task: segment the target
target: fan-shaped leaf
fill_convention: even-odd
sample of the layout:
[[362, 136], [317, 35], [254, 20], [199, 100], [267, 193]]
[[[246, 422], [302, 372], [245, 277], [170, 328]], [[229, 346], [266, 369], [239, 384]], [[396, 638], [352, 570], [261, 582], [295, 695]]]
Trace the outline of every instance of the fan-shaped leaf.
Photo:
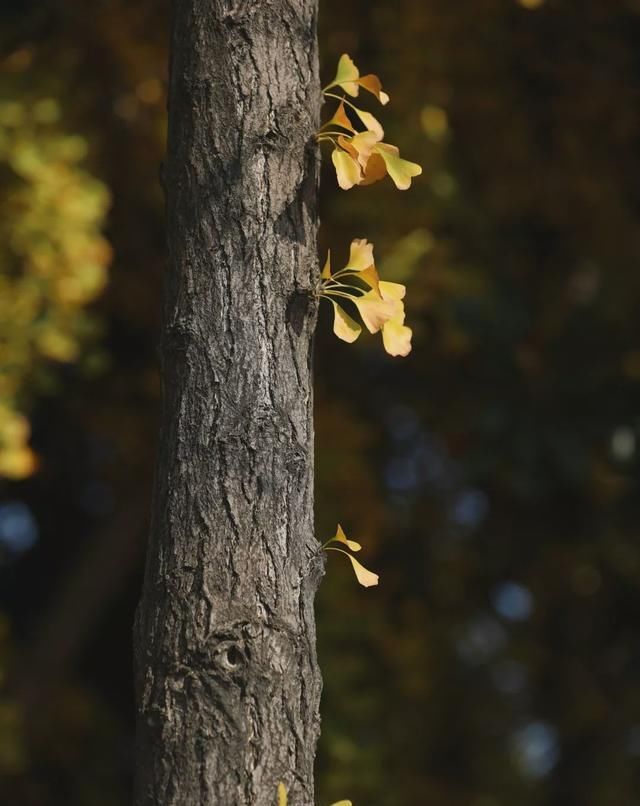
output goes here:
[[408, 355], [412, 347], [411, 343], [412, 333], [411, 329], [395, 319], [384, 324], [382, 330], [383, 345], [386, 352], [392, 356], [404, 356]]
[[373, 251], [373, 245], [365, 239], [354, 239], [350, 246], [350, 251], [349, 260], [345, 268], [351, 270], [361, 272], [374, 264]]
[[422, 174], [422, 167], [415, 163], [403, 159], [399, 157], [398, 149], [394, 146], [384, 143], [378, 143], [375, 147], [376, 152], [381, 156], [385, 163], [387, 171], [398, 189], [405, 190], [410, 187], [412, 178]]
[[345, 342], [352, 343], [358, 338], [363, 329], [333, 300], [331, 300], [334, 308], [334, 323], [333, 330], [336, 336]]
[[390, 99], [388, 94], [382, 90], [382, 85], [378, 76], [374, 74], [368, 74], [358, 79], [357, 83], [362, 87], [376, 96], [382, 105], [386, 105]]
[[347, 152], [339, 148], [335, 148], [332, 153], [332, 159], [336, 172], [338, 184], [343, 190], [347, 190], [359, 183], [361, 176], [361, 171], [358, 162]]

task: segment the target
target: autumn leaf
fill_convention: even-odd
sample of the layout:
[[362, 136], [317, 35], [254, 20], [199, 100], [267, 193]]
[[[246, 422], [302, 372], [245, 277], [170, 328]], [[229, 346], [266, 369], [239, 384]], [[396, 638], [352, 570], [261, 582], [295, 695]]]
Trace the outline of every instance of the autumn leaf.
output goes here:
[[400, 301], [404, 299], [406, 292], [406, 288], [403, 284], [387, 281], [381, 281], [379, 283], [380, 291], [382, 298], [391, 301], [391, 300]]
[[378, 140], [382, 140], [384, 133], [383, 127], [374, 115], [351, 104], [350, 107], [359, 118], [364, 125], [366, 130], [375, 134]]
[[373, 245], [365, 239], [354, 239], [350, 246], [350, 251], [349, 260], [344, 270], [348, 270], [360, 272], [372, 266], [374, 262], [373, 253]]
[[362, 280], [380, 295], [379, 281], [380, 282], [378, 274], [375, 265], [371, 265], [366, 269], [360, 272], [358, 276]]
[[378, 98], [381, 104], [385, 105], [389, 102], [390, 98], [388, 94], [382, 90], [382, 85], [380, 80], [376, 74], [369, 74], [358, 78], [358, 84]]
[[327, 256], [324, 266], [321, 273], [321, 278], [327, 280], [331, 279], [331, 268], [330, 253], [329, 249]]
[[348, 557], [352, 565], [356, 577], [359, 583], [364, 587], [369, 587], [377, 585], [379, 581], [379, 575], [367, 569], [348, 552], [336, 547], [326, 546], [324, 550], [338, 552]]
[[346, 93], [353, 97], [357, 97], [360, 87], [362, 87], [372, 94], [379, 100], [381, 104], [386, 105], [389, 101], [389, 95], [382, 90], [382, 85], [379, 78], [374, 74], [370, 74], [360, 77], [359, 70], [351, 58], [348, 54], [342, 54], [339, 60], [336, 75], [332, 82], [325, 87], [325, 90], [338, 86], [342, 88]]
[[345, 552], [344, 552], [349, 558], [353, 567], [354, 572], [359, 583], [364, 587], [369, 587], [378, 585], [379, 581], [379, 576], [366, 568], [357, 560], [351, 555]]
[[362, 331], [361, 327], [344, 311], [342, 307], [333, 300], [331, 300], [334, 310], [334, 322], [333, 331], [336, 336], [345, 342], [352, 343], [358, 338]]
[[387, 171], [386, 164], [382, 157], [377, 153], [371, 153], [365, 165], [362, 178], [359, 184], [363, 186], [369, 185], [381, 180], [387, 175]]
[[346, 266], [341, 270], [340, 274], [345, 273], [356, 273], [359, 279], [362, 280], [379, 294], [379, 277], [374, 263], [373, 252], [373, 245], [369, 243], [366, 239], [354, 239], [351, 244], [349, 260]]
[[332, 159], [336, 172], [338, 184], [343, 190], [347, 190], [359, 183], [361, 176], [361, 170], [359, 164], [352, 156], [342, 149], [335, 148], [332, 153]]
[[379, 287], [382, 298], [395, 305], [395, 313], [382, 327], [382, 336], [384, 349], [390, 356], [406, 356], [411, 350], [411, 344], [412, 332], [410, 328], [404, 325], [405, 314], [403, 300], [406, 293], [406, 287], [398, 283], [386, 281], [379, 281]]
[[354, 304], [356, 305], [364, 323], [371, 334], [376, 333], [381, 329], [385, 322], [389, 321], [394, 315], [395, 310], [392, 302], [383, 299], [372, 289], [359, 297], [354, 299]]
[[358, 82], [360, 75], [358, 69], [349, 55], [345, 53], [339, 59], [336, 75], [332, 82], [326, 86], [325, 90], [335, 86], [340, 86], [345, 92], [353, 97], [358, 96], [359, 86]]
[[288, 802], [287, 793], [284, 783], [280, 782], [278, 785], [278, 806], [287, 806]]
[[412, 330], [397, 320], [392, 319], [385, 323], [382, 328], [382, 336], [384, 349], [390, 356], [406, 356], [411, 350], [411, 344]]
[[399, 157], [399, 150], [395, 146], [384, 143], [378, 143], [374, 148], [384, 161], [387, 172], [399, 190], [405, 190], [410, 187], [412, 178], [422, 174], [422, 167], [416, 163], [410, 162]]
[[360, 551], [362, 547], [358, 542], [348, 539], [342, 528], [340, 524], [338, 524], [335, 536], [329, 539], [325, 545], [331, 542], [339, 542], [347, 546], [351, 550], [355, 552]]
[[376, 145], [381, 139], [375, 132], [369, 131], [365, 131], [348, 138], [340, 136], [338, 139], [339, 144], [353, 156], [358, 162], [362, 169], [365, 169], [368, 161]]
[[[418, 164], [404, 159], [399, 156], [399, 149], [391, 144], [380, 142], [382, 136], [379, 132], [367, 130], [350, 136], [338, 135], [338, 144], [360, 168], [356, 178], [356, 170], [350, 164], [351, 178], [349, 188], [356, 184], [361, 185], [369, 185], [381, 180], [388, 174], [398, 189], [405, 190], [410, 187], [412, 178], [422, 174], [422, 167]], [[337, 175], [339, 184], [342, 176]]]
[[331, 119], [324, 124], [322, 128], [328, 128], [332, 126], [337, 126], [353, 133], [357, 133], [346, 113], [343, 100], [339, 105]]

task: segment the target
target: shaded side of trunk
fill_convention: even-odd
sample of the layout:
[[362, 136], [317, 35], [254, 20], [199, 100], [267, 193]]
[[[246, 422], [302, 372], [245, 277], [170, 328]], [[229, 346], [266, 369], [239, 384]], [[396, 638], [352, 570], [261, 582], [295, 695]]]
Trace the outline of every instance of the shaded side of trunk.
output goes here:
[[316, 0], [174, 0], [169, 103], [169, 141], [166, 174], [169, 251], [162, 343], [164, 390], [164, 410], [146, 574], [135, 630], [138, 715], [137, 806], [274, 806], [278, 781], [284, 780], [294, 806], [312, 806], [315, 745], [319, 731], [320, 676], [316, 661], [313, 598], [323, 569], [313, 531], [313, 459], [311, 341], [316, 309], [310, 292], [316, 281], [317, 161], [313, 135], [318, 126], [320, 96], [317, 69]]

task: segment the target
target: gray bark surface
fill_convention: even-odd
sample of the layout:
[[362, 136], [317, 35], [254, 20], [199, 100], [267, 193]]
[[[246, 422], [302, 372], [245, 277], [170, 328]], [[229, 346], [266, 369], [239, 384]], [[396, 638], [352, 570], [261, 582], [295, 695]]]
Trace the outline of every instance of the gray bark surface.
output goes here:
[[320, 107], [316, 29], [317, 0], [174, 0], [169, 100], [169, 140], [166, 173], [169, 257], [161, 347], [164, 385], [163, 415], [145, 581], [135, 626], [138, 735], [135, 803], [140, 806], [274, 806], [278, 781], [286, 783], [290, 806], [313, 806], [313, 757], [318, 736], [321, 681], [316, 659], [313, 599], [323, 568], [313, 530], [313, 453], [311, 341], [317, 308], [310, 293], [317, 279], [317, 156], [314, 139]]

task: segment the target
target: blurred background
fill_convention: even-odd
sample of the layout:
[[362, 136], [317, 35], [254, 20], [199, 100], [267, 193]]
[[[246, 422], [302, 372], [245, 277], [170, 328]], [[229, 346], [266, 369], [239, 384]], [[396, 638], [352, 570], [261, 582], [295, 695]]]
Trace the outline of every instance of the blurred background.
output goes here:
[[[348, 347], [332, 337], [329, 311], [322, 310], [316, 349], [317, 535], [327, 539], [338, 521], [364, 546], [363, 562], [381, 574], [381, 587], [364, 591], [338, 556], [331, 556], [318, 599], [320, 655], [324, 673], [323, 730], [318, 759], [318, 805], [349, 796], [357, 806], [627, 806], [640, 803], [640, 120], [640, 0], [321, 0], [322, 79], [331, 80], [339, 54], [349, 51], [363, 72], [378, 72], [393, 101], [382, 114], [389, 140], [426, 169], [408, 193], [398, 193], [389, 182], [344, 194], [324, 165], [321, 250], [331, 247], [338, 266], [353, 236], [372, 239], [382, 275], [407, 284], [408, 323], [414, 328], [414, 350], [407, 359], [390, 359], [373, 336]], [[124, 806], [130, 802], [133, 737], [131, 625], [140, 585], [159, 406], [157, 343], [160, 286], [165, 256], [159, 165], [164, 152], [168, 13], [167, 0], [3, 0], [0, 21], [0, 800], [6, 806]]]

